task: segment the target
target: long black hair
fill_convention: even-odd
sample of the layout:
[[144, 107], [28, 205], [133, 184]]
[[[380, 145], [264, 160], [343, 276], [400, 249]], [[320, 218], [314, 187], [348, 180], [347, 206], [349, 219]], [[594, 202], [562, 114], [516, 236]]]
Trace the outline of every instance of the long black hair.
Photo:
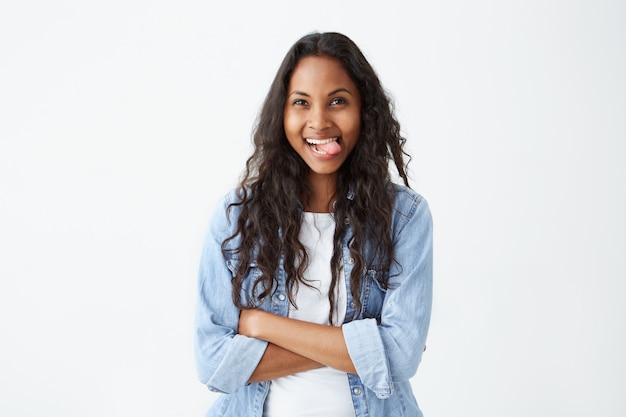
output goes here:
[[[307, 253], [298, 238], [302, 219], [302, 202], [312, 194], [305, 180], [309, 168], [289, 144], [284, 131], [284, 111], [288, 86], [295, 67], [302, 58], [313, 56], [327, 56], [339, 60], [361, 94], [361, 129], [357, 144], [338, 172], [336, 188], [334, 250], [330, 265], [332, 278], [329, 294], [331, 309], [329, 317], [331, 323], [335, 306], [335, 287], [338, 281], [342, 259], [341, 245], [348, 227], [352, 227], [352, 237], [348, 243], [354, 264], [349, 280], [351, 292], [358, 313], [361, 306], [361, 283], [364, 272], [372, 268], [382, 272], [377, 274], [380, 286], [387, 287], [389, 267], [394, 260], [393, 246], [390, 235], [392, 216], [393, 191], [388, 162], [393, 161], [399, 176], [408, 187], [404, 147], [405, 139], [401, 136], [400, 125], [394, 116], [392, 102], [384, 90], [374, 70], [356, 44], [346, 36], [338, 33], [312, 33], [301, 38], [288, 51], [275, 77], [259, 114], [253, 134], [254, 151], [247, 161], [239, 189], [240, 200], [232, 205], [241, 206], [236, 232], [223, 242], [222, 248], [225, 252], [227, 243], [240, 236], [240, 244], [236, 251], [240, 260], [233, 281], [233, 302], [240, 308], [252, 308], [277, 289], [276, 272], [282, 255], [287, 279], [286, 284], [290, 302], [295, 305], [294, 295], [299, 284], [309, 285], [303, 277], [308, 261]], [[246, 278], [250, 263], [254, 263], [260, 268], [245, 303], [242, 299], [242, 284]], [[365, 258], [366, 244], [371, 250], [371, 257]], [[354, 198], [345, 198], [350, 193]]]

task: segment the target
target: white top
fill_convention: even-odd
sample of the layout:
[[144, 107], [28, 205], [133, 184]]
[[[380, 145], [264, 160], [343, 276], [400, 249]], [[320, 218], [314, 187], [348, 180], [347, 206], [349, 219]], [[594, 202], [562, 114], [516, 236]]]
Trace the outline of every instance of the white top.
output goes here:
[[[272, 380], [263, 413], [263, 417], [317, 417], [321, 416], [344, 417], [354, 417], [355, 413], [351, 397], [347, 373], [328, 367], [323, 367]], [[296, 307], [290, 306], [289, 317], [320, 324], [329, 324], [328, 318], [330, 310], [328, 295], [331, 278], [330, 262], [333, 250], [333, 237], [336, 223], [330, 213], [305, 213], [299, 237], [309, 256], [309, 264], [304, 273], [304, 277], [313, 288], [300, 283], [295, 299]], [[341, 324], [345, 318], [346, 306], [346, 294], [345, 277], [342, 269], [335, 291], [336, 307], [333, 322]]]

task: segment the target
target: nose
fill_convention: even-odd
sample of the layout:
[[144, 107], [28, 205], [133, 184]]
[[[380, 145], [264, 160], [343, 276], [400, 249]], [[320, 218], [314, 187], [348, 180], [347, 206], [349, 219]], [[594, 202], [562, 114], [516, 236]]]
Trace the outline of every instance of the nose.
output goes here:
[[315, 130], [320, 131], [330, 127], [331, 123], [327, 109], [323, 106], [312, 106], [309, 115], [307, 126]]

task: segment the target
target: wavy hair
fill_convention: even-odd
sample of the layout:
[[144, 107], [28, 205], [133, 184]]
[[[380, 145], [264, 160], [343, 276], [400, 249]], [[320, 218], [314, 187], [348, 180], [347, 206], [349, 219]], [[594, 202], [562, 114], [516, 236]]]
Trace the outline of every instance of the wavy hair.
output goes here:
[[[361, 287], [367, 270], [376, 269], [380, 286], [387, 288], [391, 263], [395, 262], [391, 232], [393, 192], [389, 163], [392, 159], [399, 176], [408, 187], [406, 165], [410, 159], [403, 149], [405, 140], [401, 135], [400, 126], [394, 115], [392, 101], [383, 88], [374, 70], [355, 43], [341, 33], [312, 33], [303, 37], [292, 46], [281, 63], [260, 111], [253, 132], [254, 151], [247, 161], [239, 188], [240, 201], [230, 204], [241, 208], [235, 233], [223, 242], [222, 250], [227, 252], [227, 243], [239, 237], [239, 246], [234, 250], [240, 260], [233, 279], [233, 302], [241, 309], [255, 307], [263, 299], [274, 294], [278, 284], [275, 272], [282, 261], [286, 274], [286, 284], [289, 300], [295, 306], [295, 294], [299, 285], [310, 285], [303, 276], [309, 261], [305, 248], [298, 238], [303, 217], [301, 201], [307, 201], [312, 192], [305, 181], [309, 168], [288, 142], [283, 125], [288, 86], [295, 67], [302, 58], [313, 56], [327, 56], [339, 60], [358, 89], [362, 97], [360, 134], [357, 144], [338, 172], [334, 211], [335, 224], [334, 249], [330, 265], [332, 277], [329, 293], [331, 324], [335, 307], [335, 288], [338, 281], [342, 260], [341, 245], [349, 226], [353, 229], [348, 245], [354, 264], [349, 278], [351, 294], [356, 303], [357, 314], [361, 307]], [[250, 268], [254, 264], [260, 269], [247, 293], [242, 289]], [[365, 260], [366, 247], [371, 255]], [[343, 198], [350, 194], [354, 198]]]

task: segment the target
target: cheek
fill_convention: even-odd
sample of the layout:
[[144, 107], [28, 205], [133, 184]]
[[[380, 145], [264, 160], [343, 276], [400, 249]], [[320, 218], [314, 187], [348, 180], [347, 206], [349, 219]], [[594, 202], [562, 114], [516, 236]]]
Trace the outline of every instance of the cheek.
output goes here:
[[361, 107], [359, 104], [359, 106], [355, 106], [351, 109], [351, 113], [350, 116], [354, 125], [360, 126], [360, 125], [362, 121], [361, 112]]
[[299, 126], [297, 122], [296, 117], [288, 113], [285, 113], [284, 118], [283, 126], [284, 126], [285, 133], [289, 136], [291, 134], [289, 133], [294, 134], [299, 131]]
[[300, 138], [300, 130], [294, 120], [286, 115], [285, 116], [283, 125], [284, 127], [284, 132], [288, 142], [292, 149], [298, 149], [302, 142]]
[[346, 125], [347, 130], [349, 131], [351, 135], [358, 137], [360, 133], [361, 127], [360, 113], [350, 118], [348, 122]]
[[361, 135], [360, 134], [361, 126], [360, 120], [355, 123], [354, 131], [355, 130], [357, 136]]

